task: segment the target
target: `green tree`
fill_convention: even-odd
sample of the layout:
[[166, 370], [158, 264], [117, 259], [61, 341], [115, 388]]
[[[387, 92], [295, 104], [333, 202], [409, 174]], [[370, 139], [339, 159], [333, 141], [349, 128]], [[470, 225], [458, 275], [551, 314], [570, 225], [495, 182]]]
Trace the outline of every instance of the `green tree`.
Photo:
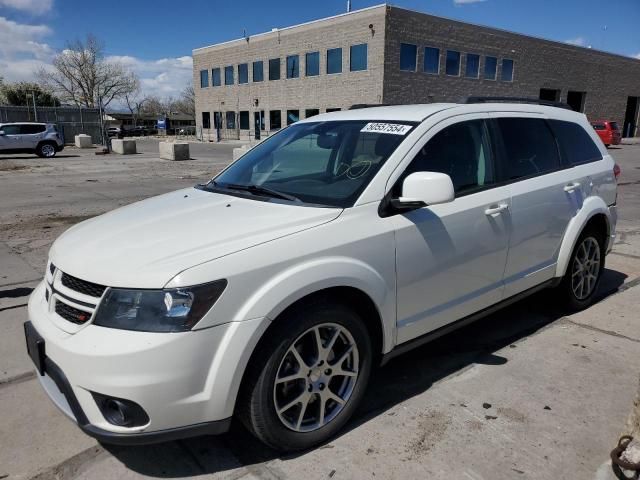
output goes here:
[[37, 83], [23, 82], [17, 82], [10, 84], [1, 84], [0, 88], [6, 104], [20, 106], [29, 105], [33, 105], [33, 95], [35, 95], [35, 102], [37, 106], [60, 106], [59, 100], [48, 91], [44, 89]]

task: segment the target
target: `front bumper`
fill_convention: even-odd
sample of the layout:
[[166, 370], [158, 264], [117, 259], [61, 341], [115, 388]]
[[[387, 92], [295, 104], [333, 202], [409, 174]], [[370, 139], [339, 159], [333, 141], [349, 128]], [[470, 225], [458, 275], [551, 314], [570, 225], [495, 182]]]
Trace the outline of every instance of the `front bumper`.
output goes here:
[[[33, 326], [45, 343], [44, 375], [39, 377], [41, 384], [53, 402], [86, 433], [106, 443], [120, 443], [124, 444], [151, 443], [189, 436], [224, 432], [228, 428], [241, 378], [251, 353], [268, 320], [260, 319], [229, 323], [206, 329], [177, 333], [152, 333], [127, 331], [88, 325], [84, 326], [76, 333], [68, 333], [59, 328], [51, 318], [56, 315], [44, 297], [44, 284], [40, 284], [34, 291], [29, 302], [28, 314]], [[93, 393], [130, 400], [143, 408], [149, 418], [148, 424], [132, 427], [124, 427], [109, 423], [96, 403]]]

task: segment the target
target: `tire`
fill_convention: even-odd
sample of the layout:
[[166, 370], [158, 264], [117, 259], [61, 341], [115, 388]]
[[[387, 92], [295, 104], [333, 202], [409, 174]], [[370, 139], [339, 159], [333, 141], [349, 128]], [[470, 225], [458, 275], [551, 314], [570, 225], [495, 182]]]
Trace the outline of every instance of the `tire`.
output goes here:
[[36, 153], [39, 157], [44, 158], [54, 158], [57, 152], [57, 147], [54, 143], [50, 142], [43, 142], [36, 147]]
[[[580, 311], [590, 306], [594, 301], [605, 265], [605, 236], [600, 232], [594, 229], [587, 229], [581, 233], [572, 252], [565, 274], [557, 290], [569, 311]], [[585, 267], [585, 259], [588, 263]]]
[[[373, 355], [370, 337], [362, 319], [349, 307], [339, 304], [317, 301], [292, 310], [278, 320], [254, 353], [246, 374], [240, 396], [239, 417], [249, 431], [265, 444], [279, 451], [293, 451], [311, 448], [328, 440], [342, 428], [354, 412], [362, 399], [370, 376]], [[320, 352], [317, 346], [318, 337], [324, 350]]]

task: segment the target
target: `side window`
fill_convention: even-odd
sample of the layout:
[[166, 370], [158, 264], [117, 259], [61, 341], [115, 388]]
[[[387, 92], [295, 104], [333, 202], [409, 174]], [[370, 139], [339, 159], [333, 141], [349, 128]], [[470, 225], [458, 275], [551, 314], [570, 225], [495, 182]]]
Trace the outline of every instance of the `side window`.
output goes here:
[[505, 118], [496, 119], [500, 130], [505, 151], [505, 175], [507, 180], [512, 180], [520, 178], [544, 174], [560, 168], [560, 158], [555, 139], [545, 120], [534, 118]]
[[550, 120], [549, 122], [557, 139], [566, 163], [570, 165], [578, 165], [601, 160], [602, 156], [600, 151], [584, 128], [576, 123], [556, 120]]
[[46, 126], [42, 125], [40, 125], [24, 124], [20, 126], [20, 134], [36, 134], [44, 132], [46, 130]]
[[17, 135], [21, 133], [20, 130], [20, 125], [3, 125], [2, 128], [6, 135]]
[[393, 193], [400, 194], [402, 182], [409, 174], [421, 171], [426, 171], [446, 173], [451, 177], [456, 194], [461, 193], [466, 193], [486, 187], [495, 183], [495, 174], [489, 137], [483, 120], [471, 120], [452, 125], [439, 132], [427, 142], [413, 160], [396, 185], [398, 191]]

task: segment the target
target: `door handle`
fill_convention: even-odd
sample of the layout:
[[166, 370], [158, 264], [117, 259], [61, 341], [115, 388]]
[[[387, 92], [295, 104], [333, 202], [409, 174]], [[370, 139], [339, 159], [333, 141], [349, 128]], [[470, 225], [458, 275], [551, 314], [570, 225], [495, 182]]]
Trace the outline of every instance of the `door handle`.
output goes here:
[[496, 216], [502, 212], [508, 209], [508, 204], [504, 203], [501, 203], [496, 206], [492, 206], [486, 209], [484, 213], [488, 216]]
[[564, 186], [563, 190], [568, 193], [570, 193], [574, 191], [578, 188], [580, 187], [580, 183], [574, 182], [573, 182]]

